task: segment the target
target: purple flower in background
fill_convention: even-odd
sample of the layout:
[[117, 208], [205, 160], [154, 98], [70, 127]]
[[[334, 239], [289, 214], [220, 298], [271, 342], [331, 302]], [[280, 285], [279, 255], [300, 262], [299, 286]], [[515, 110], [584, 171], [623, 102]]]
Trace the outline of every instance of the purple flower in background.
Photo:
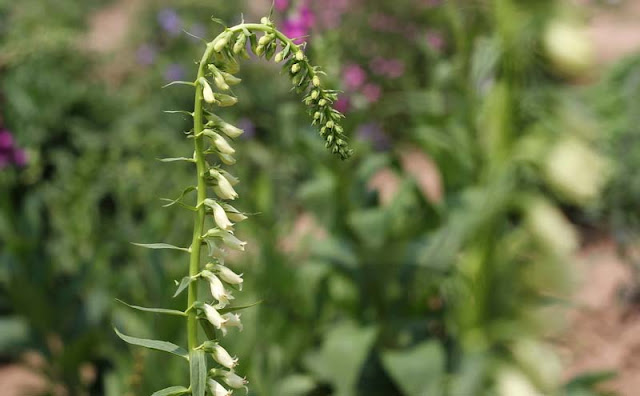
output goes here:
[[136, 52], [136, 57], [139, 64], [147, 66], [153, 64], [155, 60], [157, 51], [153, 46], [148, 44], [143, 44], [145, 45], [140, 46]]
[[371, 62], [370, 66], [374, 73], [386, 76], [390, 78], [397, 78], [403, 75], [405, 70], [404, 62], [398, 59], [386, 59], [382, 57], [375, 57]]
[[344, 67], [342, 75], [342, 79], [345, 85], [349, 89], [356, 89], [362, 86], [366, 80], [366, 73], [364, 69], [360, 66], [356, 64], [351, 64]]
[[280, 12], [284, 11], [288, 8], [289, 4], [289, 1], [287, 0], [275, 0], [274, 3], [275, 9]]
[[165, 80], [169, 82], [183, 79], [185, 75], [185, 71], [183, 66], [179, 64], [173, 64], [169, 65], [165, 71], [164, 76]]
[[378, 123], [374, 122], [363, 124], [357, 128], [356, 133], [357, 138], [371, 143], [373, 147], [377, 150], [381, 151], [385, 151], [389, 149], [391, 145], [391, 140]]
[[244, 134], [240, 136], [246, 139], [250, 139], [254, 138], [256, 134], [256, 130], [255, 125], [249, 118], [241, 118], [237, 123], [237, 127], [243, 130], [244, 130]]
[[157, 19], [160, 25], [164, 30], [172, 35], [178, 35], [182, 29], [182, 22], [180, 18], [175, 10], [171, 8], [165, 8], [158, 12]]

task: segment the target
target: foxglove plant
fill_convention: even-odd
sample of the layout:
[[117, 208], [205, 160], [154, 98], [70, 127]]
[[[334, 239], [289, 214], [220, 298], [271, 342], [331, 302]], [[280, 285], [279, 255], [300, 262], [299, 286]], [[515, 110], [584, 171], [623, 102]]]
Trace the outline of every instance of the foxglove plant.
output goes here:
[[[131, 337], [116, 330], [117, 335], [128, 343], [175, 354], [190, 362], [190, 386], [174, 386], [155, 392], [154, 396], [191, 394], [197, 396], [204, 396], [207, 391], [214, 396], [229, 395], [234, 389], [245, 388], [248, 382], [234, 371], [239, 362], [221, 344], [221, 339], [232, 326], [242, 330], [239, 310], [248, 306], [230, 306], [234, 298], [232, 290], [242, 290], [243, 278], [225, 265], [226, 249], [244, 251], [246, 243], [237, 238], [234, 232], [234, 223], [246, 220], [247, 216], [227, 202], [239, 197], [233, 186], [239, 181], [222, 166], [235, 164], [235, 151], [230, 142], [244, 132], [221, 118], [214, 111], [219, 107], [232, 106], [238, 102], [230, 87], [241, 81], [233, 75], [239, 71], [238, 57], [248, 57], [247, 46], [258, 56], [281, 63], [297, 92], [304, 95], [304, 102], [328, 149], [343, 160], [352, 155], [339, 120], [344, 116], [331, 106], [337, 99], [336, 91], [324, 89], [321, 80], [322, 71], [309, 63], [304, 48], [276, 29], [270, 18], [265, 17], [257, 24], [243, 23], [225, 30], [207, 44], [194, 82], [177, 81], [171, 84], [186, 84], [195, 88], [195, 104], [192, 112], [174, 111], [169, 113], [185, 113], [193, 118], [193, 129], [187, 134], [195, 143], [193, 157], [167, 158], [164, 162], [183, 161], [195, 164], [197, 185], [186, 188], [178, 199], [170, 201], [166, 206], [178, 205], [194, 212], [194, 225], [191, 245], [185, 248], [162, 243], [136, 245], [153, 249], [177, 249], [190, 255], [188, 273], [178, 285], [174, 297], [187, 289], [188, 301], [184, 311], [128, 305], [138, 310], [186, 317], [188, 344], [187, 350], [170, 342]], [[198, 295], [198, 282], [206, 282], [210, 289], [210, 299]], [[195, 206], [185, 203], [184, 198], [191, 192], [198, 193]], [[203, 266], [201, 255], [201, 246], [207, 246], [209, 261]], [[198, 340], [198, 322], [208, 337], [203, 343]], [[209, 367], [205, 354], [210, 354], [215, 363], [214, 367]]]

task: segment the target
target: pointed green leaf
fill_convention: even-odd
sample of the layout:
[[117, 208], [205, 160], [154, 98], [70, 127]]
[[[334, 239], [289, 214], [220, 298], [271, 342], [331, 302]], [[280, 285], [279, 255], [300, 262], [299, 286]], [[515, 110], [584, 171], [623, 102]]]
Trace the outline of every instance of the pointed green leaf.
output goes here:
[[151, 396], [176, 396], [190, 393], [189, 389], [183, 386], [173, 386], [158, 391], [153, 393]]
[[188, 353], [185, 349], [167, 341], [163, 341], [133, 337], [125, 335], [118, 331], [116, 327], [114, 330], [120, 339], [130, 344], [147, 348], [166, 352], [188, 359]]
[[181, 281], [178, 287], [178, 288], [173, 296], [173, 298], [177, 297], [178, 295], [188, 287], [190, 283], [196, 280], [198, 278], [187, 276], [185, 276]]
[[253, 307], [263, 302], [261, 300], [254, 303], [248, 305], [231, 307], [220, 309], [218, 310], [220, 314], [228, 313], [229, 312], [233, 312]]
[[181, 316], [188, 316], [185, 312], [177, 310], [160, 308], [150, 308], [133, 305], [127, 303], [121, 300], [117, 299], [115, 300], [131, 308], [136, 309], [142, 311], [157, 313], [172, 315]]
[[400, 389], [407, 395], [433, 395], [435, 396], [443, 394], [443, 382], [445, 379], [445, 353], [441, 344], [436, 341], [424, 342], [405, 351], [389, 351], [382, 353], [382, 360], [383, 366]]
[[175, 85], [184, 85], [193, 86], [197, 85], [193, 82], [185, 81], [173, 81], [161, 87], [164, 88]]
[[197, 191], [197, 187], [193, 186], [188, 186], [190, 187], [185, 188], [177, 198], [173, 200], [165, 198], [160, 199], [169, 202], [166, 204], [162, 206], [164, 207], [169, 207], [175, 204], [181, 204], [181, 200], [183, 199], [185, 195], [193, 191]]
[[150, 249], [167, 249], [178, 250], [182, 251], [189, 252], [189, 248], [183, 248], [172, 245], [171, 244], [161, 243], [144, 244], [138, 243], [131, 243], [134, 245]]
[[192, 350], [190, 354], [190, 373], [192, 392], [192, 396], [205, 396], [206, 383], [207, 373], [207, 368], [205, 354], [203, 350]]
[[171, 114], [184, 114], [193, 117], [194, 114], [191, 112], [183, 110], [165, 110], [164, 113]]

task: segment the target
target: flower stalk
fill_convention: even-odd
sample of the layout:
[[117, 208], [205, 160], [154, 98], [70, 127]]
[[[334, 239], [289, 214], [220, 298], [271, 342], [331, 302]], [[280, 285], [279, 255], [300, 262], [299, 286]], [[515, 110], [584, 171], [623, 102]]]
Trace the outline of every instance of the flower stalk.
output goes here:
[[[165, 341], [144, 340], [117, 333], [124, 340], [133, 344], [166, 351], [188, 359], [190, 364], [191, 382], [189, 387], [173, 387], [157, 392], [162, 395], [190, 393], [195, 396], [204, 396], [207, 388], [213, 395], [227, 395], [232, 393], [222, 383], [234, 389], [246, 388], [247, 380], [234, 373], [239, 359], [231, 355], [221, 344], [219, 332], [223, 338], [232, 327], [242, 330], [241, 315], [233, 312], [246, 307], [230, 307], [234, 297], [231, 290], [242, 290], [244, 278], [225, 265], [226, 250], [244, 251], [246, 243], [235, 236], [234, 224], [248, 217], [226, 202], [238, 198], [234, 186], [240, 181], [222, 167], [235, 164], [233, 140], [244, 132], [215, 114], [216, 108], [236, 105], [237, 101], [230, 88], [241, 81], [233, 75], [239, 70], [236, 55], [247, 56], [246, 47], [248, 42], [256, 55], [271, 59], [280, 47], [276, 60], [283, 63], [283, 69], [289, 76], [297, 92], [305, 95], [304, 99], [314, 124], [318, 124], [327, 148], [344, 160], [352, 155], [339, 120], [344, 116], [330, 106], [337, 100], [337, 91], [323, 89], [319, 69], [310, 65], [304, 51], [304, 46], [298, 45], [275, 28], [269, 18], [263, 18], [260, 24], [242, 24], [226, 29], [208, 44], [200, 61], [195, 82], [186, 84], [195, 87], [193, 112], [185, 112], [193, 116], [193, 128], [191, 134], [194, 144], [193, 158], [188, 161], [195, 163], [197, 183], [195, 187], [189, 187], [178, 200], [172, 201], [195, 212], [191, 242], [188, 248], [180, 248], [166, 244], [138, 244], [143, 247], [176, 249], [189, 253], [189, 272], [179, 284], [175, 296], [187, 289], [187, 308], [184, 312], [128, 305], [133, 308], [159, 313], [187, 316], [187, 350]], [[190, 191], [197, 191], [196, 206], [184, 204], [181, 200]], [[198, 296], [198, 282], [208, 282], [210, 292], [205, 296]], [[198, 325], [202, 325], [208, 338], [203, 343], [198, 339]], [[202, 245], [208, 246], [208, 264], [202, 265]], [[218, 367], [208, 368], [205, 354], [209, 354]], [[259, 39], [256, 33], [263, 34]]]

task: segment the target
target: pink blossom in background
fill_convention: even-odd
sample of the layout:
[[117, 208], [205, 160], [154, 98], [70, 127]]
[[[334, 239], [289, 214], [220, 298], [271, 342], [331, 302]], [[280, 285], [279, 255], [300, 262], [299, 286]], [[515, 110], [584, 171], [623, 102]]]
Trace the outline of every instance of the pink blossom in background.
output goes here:
[[304, 37], [308, 35], [311, 28], [315, 25], [316, 19], [315, 15], [309, 6], [305, 3], [301, 5], [299, 9], [282, 23], [282, 32], [289, 37], [294, 38], [296, 43], [300, 43], [304, 41]]
[[15, 142], [11, 132], [4, 128], [0, 128], [0, 169], [8, 166], [12, 164], [22, 167], [27, 164], [27, 156], [24, 150], [15, 146]]
[[362, 86], [366, 80], [366, 73], [362, 67], [356, 64], [352, 64], [346, 66], [343, 70], [342, 79], [346, 87], [350, 89], [356, 89]]
[[22, 149], [15, 149], [13, 152], [13, 163], [18, 166], [22, 167], [27, 165], [27, 157], [26, 152]]
[[433, 50], [438, 51], [442, 50], [444, 48], [445, 42], [443, 35], [439, 32], [433, 30], [426, 33], [426, 39], [427, 43]]
[[320, 27], [326, 29], [333, 29], [341, 25], [342, 16], [345, 12], [352, 11], [357, 4], [359, 0], [321, 0], [314, 3], [319, 6], [314, 8], [317, 13]]
[[405, 71], [405, 66], [404, 62], [398, 59], [387, 59], [379, 56], [370, 61], [370, 68], [375, 74], [385, 76], [392, 79], [397, 78], [403, 75]]
[[367, 99], [370, 103], [374, 103], [378, 101], [381, 97], [382, 91], [381, 87], [377, 84], [373, 83], [368, 83], [362, 88], [362, 92], [363, 94]]
[[13, 137], [9, 131], [5, 129], [1, 129], [0, 132], [0, 150], [8, 150], [12, 148], [14, 142]]
[[288, 7], [289, 5], [289, 1], [287, 0], [275, 0], [274, 3], [274, 4], [276, 11], [281, 12], [285, 11]]

